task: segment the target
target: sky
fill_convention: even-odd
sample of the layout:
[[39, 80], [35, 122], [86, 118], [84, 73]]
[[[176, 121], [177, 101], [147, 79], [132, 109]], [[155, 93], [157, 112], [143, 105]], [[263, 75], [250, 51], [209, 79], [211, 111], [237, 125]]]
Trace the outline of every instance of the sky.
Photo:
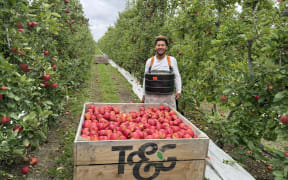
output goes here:
[[104, 35], [108, 28], [110, 26], [114, 25], [114, 24], [117, 20], [119, 12], [120, 12], [124, 11], [126, 3], [126, 0], [80, 0], [81, 4], [82, 4], [85, 16], [85, 17], [89, 19], [90, 29], [95, 41], [97, 41]]

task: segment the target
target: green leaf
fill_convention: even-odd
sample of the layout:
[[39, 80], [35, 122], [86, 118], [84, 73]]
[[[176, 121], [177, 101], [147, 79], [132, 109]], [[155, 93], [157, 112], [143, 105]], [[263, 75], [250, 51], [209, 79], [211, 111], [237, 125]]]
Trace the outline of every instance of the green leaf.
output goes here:
[[9, 0], [10, 5], [14, 6], [15, 4], [15, 0]]
[[7, 98], [8, 97], [15, 100], [15, 101], [19, 101], [21, 99], [19, 97], [15, 95], [11, 92], [7, 94]]
[[16, 149], [13, 149], [13, 153], [20, 155], [23, 155], [23, 148], [19, 149], [20, 148]]
[[215, 45], [223, 43], [222, 42], [222, 40], [212, 40], [211, 43], [211, 45]]
[[38, 33], [41, 29], [42, 28], [38, 26], [37, 28], [36, 26], [36, 30]]
[[50, 111], [42, 111], [39, 115], [40, 118], [46, 118], [54, 112]]
[[33, 48], [29, 47], [25, 47], [22, 49], [27, 50], [31, 50]]
[[53, 101], [43, 101], [42, 103], [46, 105], [55, 105], [51, 102]]
[[59, 17], [61, 17], [58, 13], [52, 12], [51, 15], [57, 17], [61, 18]]
[[163, 154], [160, 152], [158, 152], [157, 155], [160, 160], [163, 160]]
[[279, 171], [273, 171], [273, 176], [274, 174], [277, 178], [277, 175], [279, 177], [283, 177], [283, 172], [278, 170]]
[[276, 94], [273, 100], [273, 102], [277, 102], [282, 100], [285, 96], [288, 96], [288, 91], [286, 90], [287, 91], [282, 91]]
[[288, 176], [288, 166], [285, 166], [284, 171], [283, 169], [284, 175]]
[[28, 115], [23, 118], [23, 122], [27, 121], [28, 120], [36, 118], [36, 113], [33, 111], [28, 114]]
[[46, 3], [44, 3], [43, 6], [44, 9], [48, 10], [49, 9], [51, 5]]
[[46, 135], [41, 131], [38, 131], [39, 136], [43, 139], [47, 139]]
[[247, 145], [248, 147], [248, 148], [252, 150], [254, 147], [254, 145], [252, 141], [248, 141]]
[[230, 89], [225, 89], [223, 92], [223, 94], [227, 95], [231, 93], [232, 89], [228, 88]]

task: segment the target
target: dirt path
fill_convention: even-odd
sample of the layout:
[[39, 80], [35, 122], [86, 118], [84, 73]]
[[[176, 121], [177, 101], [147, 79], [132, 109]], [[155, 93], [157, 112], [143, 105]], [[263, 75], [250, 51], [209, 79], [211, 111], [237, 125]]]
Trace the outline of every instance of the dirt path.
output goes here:
[[[67, 164], [69, 165], [68, 169], [73, 170], [73, 152], [71, 155], [71, 150], [65, 150], [64, 145], [67, 138], [67, 132], [71, 131], [70, 135], [74, 133], [73, 137], [70, 137], [71, 144], [69, 146], [73, 147], [73, 140], [79, 121], [83, 105], [82, 103], [74, 110], [73, 105], [67, 109], [74, 113], [60, 117], [59, 122], [55, 127], [51, 128], [48, 138], [47, 143], [41, 146], [41, 148], [32, 154], [39, 159], [38, 164], [32, 168], [32, 172], [29, 172], [27, 177], [24, 176], [24, 179], [34, 180], [59, 179], [73, 179], [72, 173], [69, 177], [59, 177], [59, 172], [67, 169]], [[117, 94], [119, 94], [120, 102], [136, 102], [138, 101], [137, 97], [133, 94], [130, 84], [126, 80], [119, 72], [110, 65], [105, 65], [105, 69], [111, 73], [111, 79], [117, 88]], [[87, 85], [87, 96], [88, 97], [84, 98], [84, 102], [103, 102], [101, 98], [100, 84], [101, 78], [99, 78], [99, 72], [97, 72], [98, 65], [93, 65], [92, 69], [91, 78]], [[72, 158], [68, 163], [58, 157], [66, 157]], [[19, 175], [17, 179], [23, 179]], [[21, 172], [20, 168], [18, 172]]]

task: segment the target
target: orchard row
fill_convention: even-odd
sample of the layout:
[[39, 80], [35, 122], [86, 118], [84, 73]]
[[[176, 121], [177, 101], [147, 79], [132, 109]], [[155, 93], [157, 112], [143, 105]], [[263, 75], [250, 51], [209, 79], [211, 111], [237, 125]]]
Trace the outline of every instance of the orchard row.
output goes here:
[[[10, 166], [17, 162], [27, 161], [31, 160], [34, 166], [36, 157], [31, 157], [30, 152], [38, 147], [46, 138], [50, 126], [57, 123], [58, 117], [64, 110], [65, 105], [71, 96], [78, 92], [81, 85], [85, 80], [89, 71], [91, 62], [95, 52], [95, 43], [88, 27], [88, 20], [84, 17], [82, 7], [79, 0], [39, 0], [35, 1], [23, 0], [15, 1], [0, 1], [1, 8], [0, 15], [2, 18], [0, 35], [1, 39], [0, 46], [0, 120], [0, 180], [9, 170], [9, 165], [5, 162], [9, 162]], [[29, 167], [25, 166], [22, 171], [24, 174], [28, 172]]]

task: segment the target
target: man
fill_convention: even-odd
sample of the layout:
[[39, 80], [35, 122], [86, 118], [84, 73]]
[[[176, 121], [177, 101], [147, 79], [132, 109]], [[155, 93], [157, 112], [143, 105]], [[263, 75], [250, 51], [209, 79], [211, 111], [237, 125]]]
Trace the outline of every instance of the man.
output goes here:
[[[171, 105], [176, 108], [176, 104], [175, 99], [177, 100], [180, 98], [182, 87], [181, 77], [178, 68], [177, 62], [175, 58], [170, 56], [169, 58], [166, 54], [167, 49], [168, 51], [168, 41], [166, 37], [164, 36], [157, 36], [155, 42], [155, 47], [156, 55], [153, 57], [148, 59], [145, 66], [145, 73], [149, 72], [150, 65], [151, 67], [150, 71], [154, 71], [153, 70], [165, 71], [169, 72], [172, 66], [172, 70], [175, 75], [175, 79], [174, 81], [176, 88], [176, 93], [171, 96], [172, 95], [160, 95], [156, 96], [148, 95], [145, 92], [145, 77], [144, 80], [143, 86], [144, 91], [144, 95], [142, 99], [142, 102], [149, 103], [163, 103], [165, 102]], [[163, 102], [159, 101], [159, 98], [163, 99]], [[151, 60], [153, 61], [152, 66], [151, 66]], [[171, 67], [168, 66], [171, 64]]]

